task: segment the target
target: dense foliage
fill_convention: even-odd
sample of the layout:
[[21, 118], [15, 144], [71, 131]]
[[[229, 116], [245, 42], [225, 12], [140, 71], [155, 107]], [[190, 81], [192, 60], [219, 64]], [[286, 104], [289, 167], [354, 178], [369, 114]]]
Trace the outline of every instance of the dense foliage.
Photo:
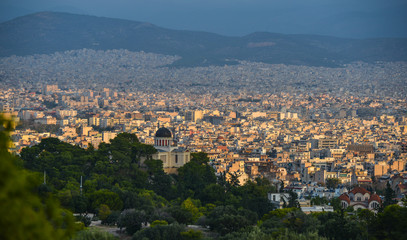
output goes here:
[[40, 191], [42, 188], [37, 188], [41, 183], [40, 179], [37, 174], [18, 168], [19, 159], [11, 155], [6, 149], [10, 146], [9, 137], [9, 133], [12, 128], [11, 122], [7, 120], [0, 114], [0, 217], [0, 239], [10, 240], [29, 239], [70, 239], [74, 233], [78, 226], [75, 226], [73, 217], [70, 212], [59, 207], [58, 202], [51, 196]]

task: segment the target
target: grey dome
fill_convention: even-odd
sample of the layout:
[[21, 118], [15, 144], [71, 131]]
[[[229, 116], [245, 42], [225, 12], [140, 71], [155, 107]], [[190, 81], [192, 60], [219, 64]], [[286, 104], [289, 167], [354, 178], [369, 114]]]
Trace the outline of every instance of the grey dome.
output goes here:
[[159, 128], [156, 133], [155, 136], [156, 137], [167, 138], [171, 138], [172, 136], [172, 134], [170, 130], [164, 127], [160, 128]]

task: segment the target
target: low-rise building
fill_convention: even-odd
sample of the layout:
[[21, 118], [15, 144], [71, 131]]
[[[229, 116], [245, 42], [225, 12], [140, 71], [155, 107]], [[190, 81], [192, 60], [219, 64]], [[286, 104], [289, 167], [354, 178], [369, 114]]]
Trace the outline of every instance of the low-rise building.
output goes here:
[[381, 199], [377, 194], [373, 193], [371, 193], [365, 189], [360, 187], [356, 187], [351, 190], [351, 191], [347, 193], [343, 193], [339, 198], [341, 200], [341, 204], [342, 208], [352, 207], [355, 209], [353, 210], [362, 209], [368, 209], [374, 211], [376, 211], [380, 206], [382, 202], [381, 203]]

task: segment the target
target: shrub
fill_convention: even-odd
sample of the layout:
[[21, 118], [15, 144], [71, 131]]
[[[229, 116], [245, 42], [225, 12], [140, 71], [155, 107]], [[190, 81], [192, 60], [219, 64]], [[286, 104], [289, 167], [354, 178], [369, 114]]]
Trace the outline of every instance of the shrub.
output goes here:
[[80, 231], [74, 239], [75, 240], [117, 240], [118, 238], [111, 234], [110, 233], [97, 230], [83, 230], [85, 231]]
[[147, 239], [156, 240], [178, 240], [182, 239], [181, 232], [185, 232], [185, 226], [177, 223], [173, 223], [175, 224], [165, 225], [158, 225], [154, 227], [152, 227], [146, 228], [134, 234], [132, 240], [143, 240]]
[[107, 218], [101, 221], [103, 222], [100, 222], [104, 225], [108, 225], [111, 226], [116, 225], [121, 213], [119, 212], [121, 211], [113, 211], [106, 217]]
[[131, 209], [127, 210], [126, 210], [121, 213], [118, 219], [117, 224], [120, 229], [125, 228], [127, 234], [131, 235], [138, 231], [142, 228], [142, 224], [148, 222], [148, 217], [144, 210], [142, 211]]

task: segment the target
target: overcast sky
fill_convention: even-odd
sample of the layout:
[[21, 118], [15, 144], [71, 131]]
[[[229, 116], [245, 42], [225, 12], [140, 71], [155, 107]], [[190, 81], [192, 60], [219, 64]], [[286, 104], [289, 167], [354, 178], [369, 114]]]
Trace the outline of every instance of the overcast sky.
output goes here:
[[126, 19], [150, 22], [159, 26], [176, 29], [199, 30], [218, 33], [224, 35], [242, 36], [257, 31], [264, 31], [282, 33], [305, 34], [316, 34], [356, 38], [389, 37], [407, 37], [407, 0], [402, 0], [0, 0], [0, 21], [5, 21], [18, 16], [40, 11], [60, 11]]

